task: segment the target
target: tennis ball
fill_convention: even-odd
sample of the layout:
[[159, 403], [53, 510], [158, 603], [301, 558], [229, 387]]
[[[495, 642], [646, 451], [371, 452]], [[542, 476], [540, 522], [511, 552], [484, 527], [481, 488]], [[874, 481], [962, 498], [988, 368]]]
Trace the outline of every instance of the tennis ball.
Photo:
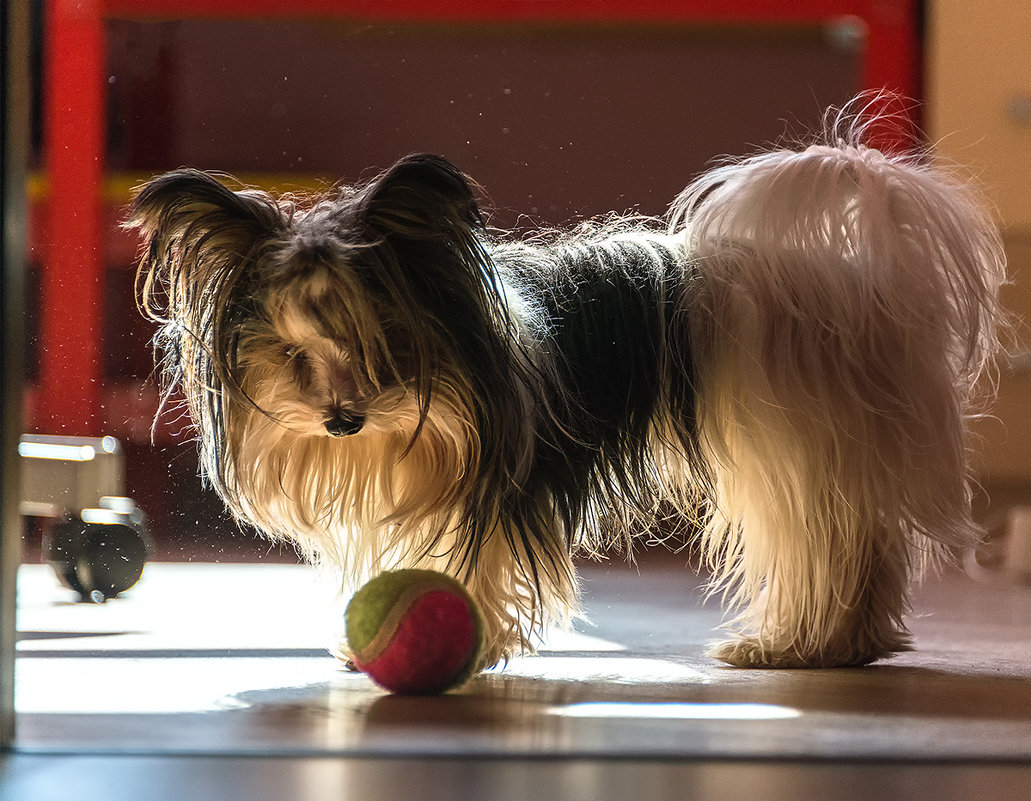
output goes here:
[[479, 670], [484, 644], [484, 628], [480, 610], [464, 586], [453, 578], [432, 570], [405, 569], [382, 573], [360, 588], [348, 604], [345, 614], [347, 640], [355, 666], [383, 688], [398, 694], [436, 694], [458, 687]]

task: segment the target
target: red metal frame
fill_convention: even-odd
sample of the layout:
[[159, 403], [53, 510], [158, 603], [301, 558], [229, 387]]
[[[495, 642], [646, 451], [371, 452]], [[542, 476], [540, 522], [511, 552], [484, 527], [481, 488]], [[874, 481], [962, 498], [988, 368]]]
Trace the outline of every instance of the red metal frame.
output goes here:
[[383, 21], [497, 24], [514, 22], [531, 23], [818, 24], [851, 18], [866, 28], [866, 47], [862, 77], [864, 88], [889, 90], [911, 98], [919, 98], [918, 0], [547, 0], [227, 0], [50, 0], [47, 6], [47, 75], [44, 143], [50, 190], [42, 291], [40, 380], [34, 428], [74, 434], [99, 434], [103, 424], [102, 325], [101, 288], [105, 262], [103, 250], [105, 205], [103, 200], [105, 19], [112, 18], [258, 17], [262, 18], [331, 17]]
[[101, 190], [104, 143], [102, 72], [104, 68], [103, 16], [100, 3], [58, 0], [47, 7], [46, 59], [49, 82], [45, 99], [46, 155], [51, 187], [44, 257], [40, 327], [40, 374], [36, 426], [51, 432], [75, 434], [95, 433], [95, 421], [99, 418], [101, 383], [101, 292], [103, 227]]

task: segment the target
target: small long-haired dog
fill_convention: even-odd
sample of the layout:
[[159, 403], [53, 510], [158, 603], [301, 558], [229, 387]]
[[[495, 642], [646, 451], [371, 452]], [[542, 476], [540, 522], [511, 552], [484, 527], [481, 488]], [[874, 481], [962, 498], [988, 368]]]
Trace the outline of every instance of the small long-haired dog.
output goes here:
[[469, 179], [447, 161], [430, 155], [406, 156], [373, 180], [307, 201], [228, 187], [210, 174], [185, 168], [156, 178], [137, 192], [128, 222], [145, 240], [140, 276], [141, 306], [156, 322], [167, 393], [182, 392], [198, 433], [203, 472], [237, 518], [340, 569], [352, 589], [382, 569], [418, 566], [446, 571], [464, 580], [486, 616], [488, 665], [535, 644], [546, 627], [578, 611], [578, 585], [571, 557], [646, 531], [661, 509], [690, 520], [725, 601], [736, 609], [734, 638], [711, 649], [715, 657], [737, 666], [858, 666], [907, 648], [908, 583], [925, 563], [978, 538], [970, 512], [966, 425], [978, 380], [996, 355], [997, 298], [1005, 264], [997, 229], [966, 187], [918, 156], [889, 156], [863, 144], [864, 125], [843, 116], [814, 146], [768, 152], [711, 169], [682, 192], [665, 220], [611, 218], [518, 241], [486, 229]]

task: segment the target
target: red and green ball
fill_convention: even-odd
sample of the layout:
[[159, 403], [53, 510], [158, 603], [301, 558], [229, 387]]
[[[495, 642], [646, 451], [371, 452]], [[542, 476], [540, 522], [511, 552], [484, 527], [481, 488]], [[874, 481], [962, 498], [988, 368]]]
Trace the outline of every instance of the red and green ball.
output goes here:
[[348, 643], [355, 666], [384, 688], [398, 694], [436, 694], [458, 687], [480, 669], [484, 644], [484, 629], [482, 616], [475, 602], [460, 581], [433, 570], [406, 569], [382, 573], [360, 588], [348, 604], [345, 616]]

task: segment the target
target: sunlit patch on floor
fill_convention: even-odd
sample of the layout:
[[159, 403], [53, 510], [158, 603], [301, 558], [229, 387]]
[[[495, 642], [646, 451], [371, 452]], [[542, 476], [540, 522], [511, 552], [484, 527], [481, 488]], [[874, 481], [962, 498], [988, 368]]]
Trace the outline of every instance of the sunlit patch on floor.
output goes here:
[[771, 720], [796, 718], [802, 716], [799, 710], [784, 706], [756, 703], [583, 703], [551, 707], [547, 714], [569, 718], [612, 719], [672, 720]]
[[625, 645], [599, 637], [569, 630], [555, 629], [549, 632], [542, 648], [542, 652], [614, 652], [627, 650]]
[[324, 681], [336, 673], [335, 661], [329, 658], [258, 658], [217, 659], [154, 658], [119, 660], [99, 658], [21, 660], [18, 666], [16, 708], [20, 714], [148, 714], [152, 715], [206, 712], [246, 708], [250, 704], [236, 697], [241, 691], [280, 688], [294, 684], [302, 686]]

